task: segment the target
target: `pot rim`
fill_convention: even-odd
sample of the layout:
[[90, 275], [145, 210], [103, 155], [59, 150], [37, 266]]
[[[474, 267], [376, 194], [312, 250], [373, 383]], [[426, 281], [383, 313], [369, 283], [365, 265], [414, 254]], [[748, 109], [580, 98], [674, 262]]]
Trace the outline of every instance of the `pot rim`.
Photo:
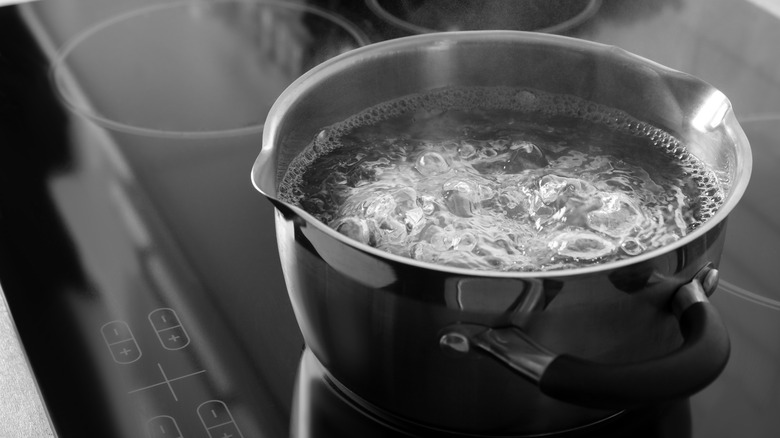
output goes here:
[[[379, 42], [351, 50], [321, 63], [305, 73], [286, 88], [270, 109], [264, 127], [262, 148], [253, 166], [251, 176], [253, 186], [263, 195], [290, 208], [310, 226], [314, 226], [322, 232], [351, 247], [379, 258], [418, 268], [465, 276], [505, 278], [555, 278], [602, 273], [642, 263], [681, 248], [700, 238], [724, 221], [737, 204], [746, 190], [752, 169], [752, 155], [748, 140], [734, 114], [730, 103], [719, 90], [701, 79], [614, 46], [565, 36], [522, 31], [492, 30], [440, 32], [411, 36]], [[300, 207], [278, 199], [276, 191], [276, 170], [273, 160], [279, 125], [285, 114], [305, 91], [367, 57], [372, 57], [379, 53], [390, 53], [424, 47], [444, 49], [454, 44], [475, 41], [496, 41], [530, 43], [539, 43], [599, 54], [607, 53], [628, 63], [644, 65], [662, 76], [705, 85], [729, 104], [722, 120], [729, 119], [729, 133], [734, 137], [737, 161], [733, 169], [734, 178], [724, 201], [715, 214], [693, 231], [675, 242], [629, 258], [582, 267], [539, 271], [500, 271], [472, 269], [421, 261], [387, 252], [349, 238], [314, 217]], [[272, 172], [262, 172], [270, 167]]]

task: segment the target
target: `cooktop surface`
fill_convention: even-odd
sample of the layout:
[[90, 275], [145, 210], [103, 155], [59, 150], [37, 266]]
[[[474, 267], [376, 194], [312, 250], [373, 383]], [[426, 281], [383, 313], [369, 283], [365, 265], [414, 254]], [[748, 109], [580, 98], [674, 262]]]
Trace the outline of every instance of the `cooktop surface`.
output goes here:
[[[622, 0], [547, 2], [449, 2], [187, 0], [158, 3], [147, 0], [60, 0], [0, 8], [0, 279], [12, 327], [4, 344], [22, 346], [13, 361], [28, 367], [32, 390], [17, 395], [40, 397], [40, 404], [16, 403], [16, 395], [5, 397], [8, 415], [41, 422], [41, 430], [63, 437], [341, 437], [452, 436], [380, 419], [345, 397], [304, 344], [287, 296], [276, 245], [273, 207], [251, 186], [250, 169], [261, 147], [264, 117], [281, 91], [309, 68], [340, 53], [375, 42], [427, 31], [500, 27], [561, 34], [613, 45], [706, 80], [728, 96], [752, 146], [754, 164], [750, 187], [730, 217], [718, 289], [711, 298], [729, 328], [732, 355], [721, 377], [690, 399], [631, 411], [565, 436], [730, 437], [775, 437], [780, 429], [780, 298], [773, 275], [780, 257], [780, 175], [780, 2], [769, 0]], [[0, 430], [2, 436], [29, 436], [17, 429]], [[40, 405], [45, 415], [28, 415]]]

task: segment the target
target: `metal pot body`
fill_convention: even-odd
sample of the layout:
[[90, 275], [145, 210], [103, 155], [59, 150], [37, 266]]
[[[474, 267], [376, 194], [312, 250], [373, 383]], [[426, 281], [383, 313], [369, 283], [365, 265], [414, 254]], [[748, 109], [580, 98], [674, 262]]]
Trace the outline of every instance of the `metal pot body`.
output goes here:
[[[495, 361], [481, 355], [456, 355], [438, 346], [446, 327], [464, 322], [495, 326], [513, 324], [545, 347], [587, 359], [608, 363], [636, 362], [664, 355], [681, 344], [677, 323], [669, 308], [670, 295], [709, 262], [717, 262], [724, 243], [725, 222], [686, 246], [641, 263], [591, 275], [552, 277], [541, 279], [480, 277], [476, 275], [459, 275], [399, 263], [369, 254], [340, 242], [316, 228], [278, 213], [276, 223], [282, 264], [295, 313], [308, 347], [345, 391], [376, 415], [385, 414], [430, 427], [479, 434], [535, 434], [576, 428], [609, 417], [618, 411], [580, 407], [547, 397], [533, 384]], [[532, 302], [519, 312], [517, 302]]]
[[[682, 344], [678, 320], [670, 310], [670, 298], [705, 266], [717, 266], [723, 248], [727, 215], [744, 191], [750, 172], [750, 150], [726, 97], [706, 83], [615, 48], [563, 37], [516, 32], [489, 31], [433, 34], [400, 39], [361, 48], [320, 65], [296, 81], [278, 100], [267, 119], [263, 148], [253, 170], [253, 184], [277, 206], [276, 231], [283, 269], [293, 307], [306, 343], [334, 380], [334, 385], [360, 405], [391, 422], [398, 419], [432, 428], [471, 434], [508, 436], [546, 433], [572, 429], [610, 417], [620, 411], [620, 407], [603, 407], [557, 400], [540, 391], [538, 385], [486, 354], [459, 354], [445, 347], [449, 327], [465, 324], [517, 328], [526, 337], [552, 351], [604, 363], [638, 363], [671, 353]], [[552, 93], [570, 94], [625, 111], [636, 118], [668, 131], [689, 145], [689, 151], [719, 171], [727, 195], [722, 207], [708, 222], [678, 242], [631, 259], [575, 270], [512, 274], [466, 270], [428, 264], [390, 255], [347, 239], [298, 208], [278, 199], [276, 190], [287, 166], [323, 127], [336, 123], [370, 106], [416, 92], [452, 85], [529, 87]]]

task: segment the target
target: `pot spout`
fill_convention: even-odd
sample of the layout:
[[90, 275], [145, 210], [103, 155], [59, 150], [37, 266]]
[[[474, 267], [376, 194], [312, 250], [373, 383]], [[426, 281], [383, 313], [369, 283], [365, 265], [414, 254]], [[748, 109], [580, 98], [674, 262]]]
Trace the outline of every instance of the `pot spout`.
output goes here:
[[252, 183], [256, 190], [257, 190], [267, 198], [276, 204], [281, 202], [276, 199], [276, 170], [274, 166], [271, 147], [264, 146], [257, 158], [252, 168], [251, 177]]

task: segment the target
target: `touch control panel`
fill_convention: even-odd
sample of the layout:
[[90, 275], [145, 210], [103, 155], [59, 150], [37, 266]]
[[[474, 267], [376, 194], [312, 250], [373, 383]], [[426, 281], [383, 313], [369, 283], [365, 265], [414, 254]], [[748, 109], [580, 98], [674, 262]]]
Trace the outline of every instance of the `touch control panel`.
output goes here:
[[107, 355], [113, 362], [122, 385], [117, 385], [125, 394], [130, 406], [134, 406], [143, 423], [139, 428], [144, 430], [148, 438], [243, 438], [243, 434], [227, 402], [220, 399], [214, 381], [219, 380], [219, 376], [210, 376], [210, 371], [201, 364], [201, 349], [191, 337], [184, 322], [177, 311], [170, 307], [158, 307], [149, 312], [145, 321], [112, 320], [103, 324], [99, 330], [107, 348]]

